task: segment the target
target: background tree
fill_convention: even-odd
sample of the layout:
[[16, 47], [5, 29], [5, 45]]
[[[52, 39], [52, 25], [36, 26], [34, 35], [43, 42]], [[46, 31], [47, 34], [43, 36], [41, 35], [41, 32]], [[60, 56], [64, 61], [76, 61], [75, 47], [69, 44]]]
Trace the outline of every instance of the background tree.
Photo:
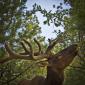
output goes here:
[[[67, 76], [65, 85], [69, 85], [67, 84], [72, 85], [72, 84], [75, 85], [80, 85], [80, 84], [84, 85], [85, 81], [85, 77], [83, 76], [85, 73], [85, 64], [84, 66], [85, 62], [85, 37], [84, 39], [85, 33], [85, 26], [84, 25], [85, 21], [84, 17], [85, 19], [85, 10], [84, 12], [85, 5], [85, 1], [83, 0], [76, 0], [78, 1], [74, 0], [65, 0], [65, 2], [71, 6], [70, 10], [69, 11], [70, 17], [68, 18], [66, 18], [65, 27], [66, 30], [71, 30], [69, 32], [71, 33], [72, 31], [72, 34], [75, 33], [77, 34], [73, 36], [77, 41], [75, 42], [78, 43], [80, 52], [79, 53], [79, 58], [73, 63], [75, 64], [76, 62], [76, 65], [70, 68], [70, 69], [67, 73], [68, 76]], [[72, 82], [73, 81], [75, 82]]]

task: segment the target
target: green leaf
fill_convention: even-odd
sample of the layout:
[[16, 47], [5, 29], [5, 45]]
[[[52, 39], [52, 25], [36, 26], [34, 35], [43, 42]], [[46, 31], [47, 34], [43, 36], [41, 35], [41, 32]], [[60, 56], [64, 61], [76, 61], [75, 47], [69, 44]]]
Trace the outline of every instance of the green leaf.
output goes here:
[[47, 20], [42, 23], [47, 24]]
[[54, 23], [57, 28], [59, 25], [58, 23]]
[[27, 26], [28, 29], [31, 30], [33, 29], [33, 26], [30, 22]]
[[53, 5], [53, 8], [55, 8], [55, 5]]

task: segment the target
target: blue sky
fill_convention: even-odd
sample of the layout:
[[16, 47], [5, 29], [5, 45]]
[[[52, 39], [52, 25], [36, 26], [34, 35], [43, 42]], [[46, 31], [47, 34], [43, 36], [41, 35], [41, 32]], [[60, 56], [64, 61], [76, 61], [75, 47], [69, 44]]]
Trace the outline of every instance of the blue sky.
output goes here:
[[[57, 36], [55, 35], [57, 34], [53, 33], [54, 29], [55, 29], [59, 30], [64, 31], [63, 27], [59, 26], [61, 27], [55, 27], [54, 24], [49, 25], [51, 26], [45, 25], [43, 23], [44, 19], [45, 21], [45, 17], [43, 17], [41, 13], [38, 12], [37, 15], [38, 19], [40, 23], [39, 25], [42, 29], [41, 28], [42, 32], [41, 35], [45, 36], [47, 41], [48, 38], [54, 38]], [[27, 0], [27, 1], [26, 5], [28, 10], [31, 10], [33, 5], [34, 5], [36, 2], [39, 6], [40, 4], [43, 9], [45, 8], [46, 10], [50, 10], [55, 11], [53, 8], [54, 3], [56, 6], [60, 4], [58, 3], [63, 3], [63, 0]], [[63, 5], [64, 8], [67, 8], [69, 6]]]

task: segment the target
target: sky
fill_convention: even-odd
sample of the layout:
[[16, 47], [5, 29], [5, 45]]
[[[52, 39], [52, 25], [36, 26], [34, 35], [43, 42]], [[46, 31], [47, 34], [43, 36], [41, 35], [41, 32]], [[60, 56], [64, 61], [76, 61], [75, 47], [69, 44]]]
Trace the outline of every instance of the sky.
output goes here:
[[[40, 23], [39, 26], [41, 27], [41, 31], [42, 31], [41, 35], [46, 37], [46, 39], [47, 41], [49, 37], [50, 39], [53, 38], [57, 37], [55, 33], [53, 33], [55, 29], [57, 30], [61, 30], [63, 33], [64, 30], [62, 26], [58, 27], [55, 27], [54, 24], [49, 25], [51, 26], [45, 25], [43, 23], [44, 19], [45, 21], [45, 17], [43, 17], [41, 13], [39, 13], [38, 11], [37, 16]], [[35, 4], [35, 3], [39, 5], [44, 9], [44, 8], [49, 11], [50, 10], [55, 11], [53, 8], [54, 3], [56, 6], [60, 4], [58, 3], [64, 3], [64, 1], [62, 0], [27, 0], [26, 7], [27, 5], [27, 10], [31, 10], [33, 5]], [[67, 8], [69, 6], [63, 5], [64, 8]]]

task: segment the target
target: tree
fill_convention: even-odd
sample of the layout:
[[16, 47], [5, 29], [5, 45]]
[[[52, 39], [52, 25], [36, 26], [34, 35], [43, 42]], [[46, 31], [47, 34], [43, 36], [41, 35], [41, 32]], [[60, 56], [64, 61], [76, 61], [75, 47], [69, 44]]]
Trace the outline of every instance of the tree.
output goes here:
[[[85, 50], [84, 52], [85, 48], [85, 37], [84, 39], [85, 33], [85, 26], [84, 25], [85, 21], [84, 16], [85, 18], [85, 10], [84, 12], [85, 5], [85, 1], [83, 0], [76, 0], [78, 1], [74, 0], [65, 0], [65, 2], [71, 6], [70, 11], [69, 9], [70, 15], [70, 17], [66, 19], [68, 22], [67, 24], [67, 22], [65, 23], [66, 29], [67, 30], [68, 29], [69, 30], [73, 30], [72, 34], [75, 30], [76, 35], [75, 36], [76, 38], [74, 39], [76, 39], [79, 46], [79, 57], [76, 61], [77, 65], [75, 66], [73, 66], [73, 69], [71, 66], [69, 73], [66, 74], [70, 76], [67, 77], [67, 80], [65, 84], [68, 85], [69, 84], [70, 85], [74, 84], [75, 85], [80, 85], [80, 84], [84, 85], [85, 81], [85, 77], [82, 76], [85, 74], [85, 65], [84, 67], [85, 61]], [[74, 76], [78, 75], [77, 76], [77, 77]], [[71, 74], [73, 75], [70, 75]], [[75, 82], [72, 82], [73, 81]]]

